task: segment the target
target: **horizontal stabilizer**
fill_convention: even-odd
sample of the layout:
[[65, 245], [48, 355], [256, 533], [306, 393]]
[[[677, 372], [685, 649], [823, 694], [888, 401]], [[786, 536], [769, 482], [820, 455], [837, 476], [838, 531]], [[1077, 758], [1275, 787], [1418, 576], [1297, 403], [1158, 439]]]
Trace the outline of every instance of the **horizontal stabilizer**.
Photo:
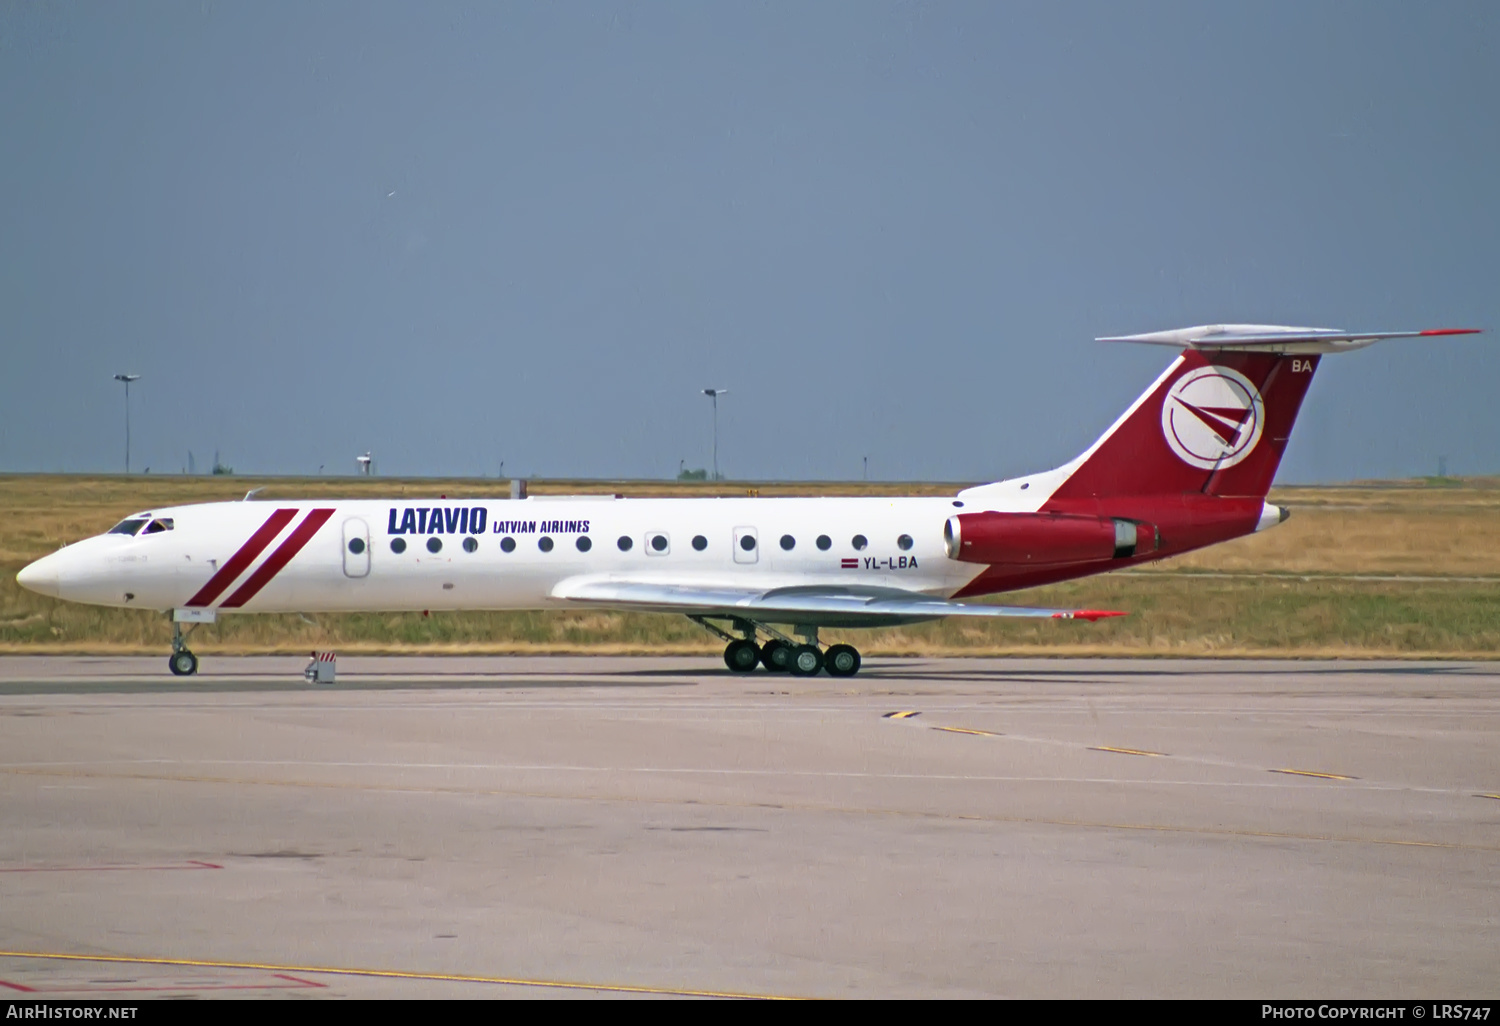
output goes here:
[[1097, 338], [1103, 342], [1123, 342], [1209, 350], [1304, 354], [1333, 353], [1359, 349], [1384, 339], [1458, 335], [1479, 333], [1481, 329], [1455, 328], [1392, 332], [1347, 332], [1337, 329], [1245, 324], [1224, 324], [1199, 326], [1144, 334]]
[[959, 603], [899, 589], [832, 586], [804, 586], [764, 589], [585, 577], [565, 580], [553, 588], [553, 597], [574, 602], [645, 611], [674, 612], [700, 616], [733, 617], [780, 622], [810, 622], [828, 626], [869, 626], [952, 616], [1041, 618], [1094, 620], [1126, 614], [1120, 612], [1080, 609], [1056, 609]]

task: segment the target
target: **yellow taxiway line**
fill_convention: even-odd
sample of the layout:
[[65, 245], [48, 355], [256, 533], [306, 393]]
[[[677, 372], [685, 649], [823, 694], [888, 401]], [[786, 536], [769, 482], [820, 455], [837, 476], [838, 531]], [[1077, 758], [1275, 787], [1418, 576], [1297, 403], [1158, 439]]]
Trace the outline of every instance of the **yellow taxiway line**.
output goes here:
[[328, 967], [156, 957], [93, 955], [45, 952], [0, 951], [0, 958], [91, 962], [268, 971], [275, 972], [486, 984], [538, 988], [578, 990], [625, 994], [759, 1000], [796, 1000], [788, 996], [702, 989], [547, 980], [340, 967]]
[[1324, 772], [1301, 770], [1288, 768], [1270, 769], [1269, 772], [1333, 780], [1354, 780], [1359, 778], [1351, 776]]

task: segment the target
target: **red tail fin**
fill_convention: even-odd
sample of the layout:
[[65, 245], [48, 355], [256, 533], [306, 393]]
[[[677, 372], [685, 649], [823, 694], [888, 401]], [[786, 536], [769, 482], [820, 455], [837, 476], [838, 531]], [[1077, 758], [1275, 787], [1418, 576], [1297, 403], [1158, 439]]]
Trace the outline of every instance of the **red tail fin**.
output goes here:
[[[970, 508], [997, 530], [996, 561], [956, 593], [961, 597], [1057, 582], [1177, 554], [1259, 530], [1284, 520], [1287, 512], [1264, 501], [1321, 355], [1359, 349], [1383, 339], [1472, 333], [1474, 329], [1445, 329], [1416, 332], [1349, 333], [1340, 330], [1251, 324], [1204, 326], [1103, 340], [1186, 347], [1179, 357], [1094, 445], [1069, 464], [1044, 473], [990, 483], [961, 491], [954, 505]], [[1075, 545], [1081, 529], [1086, 543], [1084, 552]], [[1106, 554], [1112, 526], [1114, 549]]]
[[1298, 356], [1238, 351], [1205, 351], [1189, 348], [1095, 445], [1070, 465], [1071, 472], [1052, 495], [1053, 501], [1196, 493], [1228, 497], [1262, 497], [1268, 492], [1299, 410], [1318, 363], [1319, 355]]

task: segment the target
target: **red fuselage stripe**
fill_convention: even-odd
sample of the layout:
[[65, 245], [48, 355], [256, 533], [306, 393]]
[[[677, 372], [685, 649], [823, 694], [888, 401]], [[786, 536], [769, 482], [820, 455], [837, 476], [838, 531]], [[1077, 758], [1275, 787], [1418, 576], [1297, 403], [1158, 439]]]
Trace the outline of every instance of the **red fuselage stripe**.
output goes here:
[[239, 608], [249, 601], [289, 563], [313, 536], [334, 514], [334, 509], [313, 509], [272, 554], [230, 597], [223, 602], [221, 608]]
[[296, 509], [277, 509], [251, 537], [210, 579], [185, 605], [189, 607], [206, 606], [219, 597], [280, 533], [296, 514]]

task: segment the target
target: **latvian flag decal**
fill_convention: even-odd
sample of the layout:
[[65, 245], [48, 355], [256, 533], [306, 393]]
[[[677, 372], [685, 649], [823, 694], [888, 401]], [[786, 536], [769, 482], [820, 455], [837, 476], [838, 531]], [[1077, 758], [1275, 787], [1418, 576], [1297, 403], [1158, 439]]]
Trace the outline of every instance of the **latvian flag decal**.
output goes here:
[[858, 569], [859, 561], [857, 557], [852, 557], [850, 558], [842, 558], [841, 563], [841, 568], [846, 569]]

